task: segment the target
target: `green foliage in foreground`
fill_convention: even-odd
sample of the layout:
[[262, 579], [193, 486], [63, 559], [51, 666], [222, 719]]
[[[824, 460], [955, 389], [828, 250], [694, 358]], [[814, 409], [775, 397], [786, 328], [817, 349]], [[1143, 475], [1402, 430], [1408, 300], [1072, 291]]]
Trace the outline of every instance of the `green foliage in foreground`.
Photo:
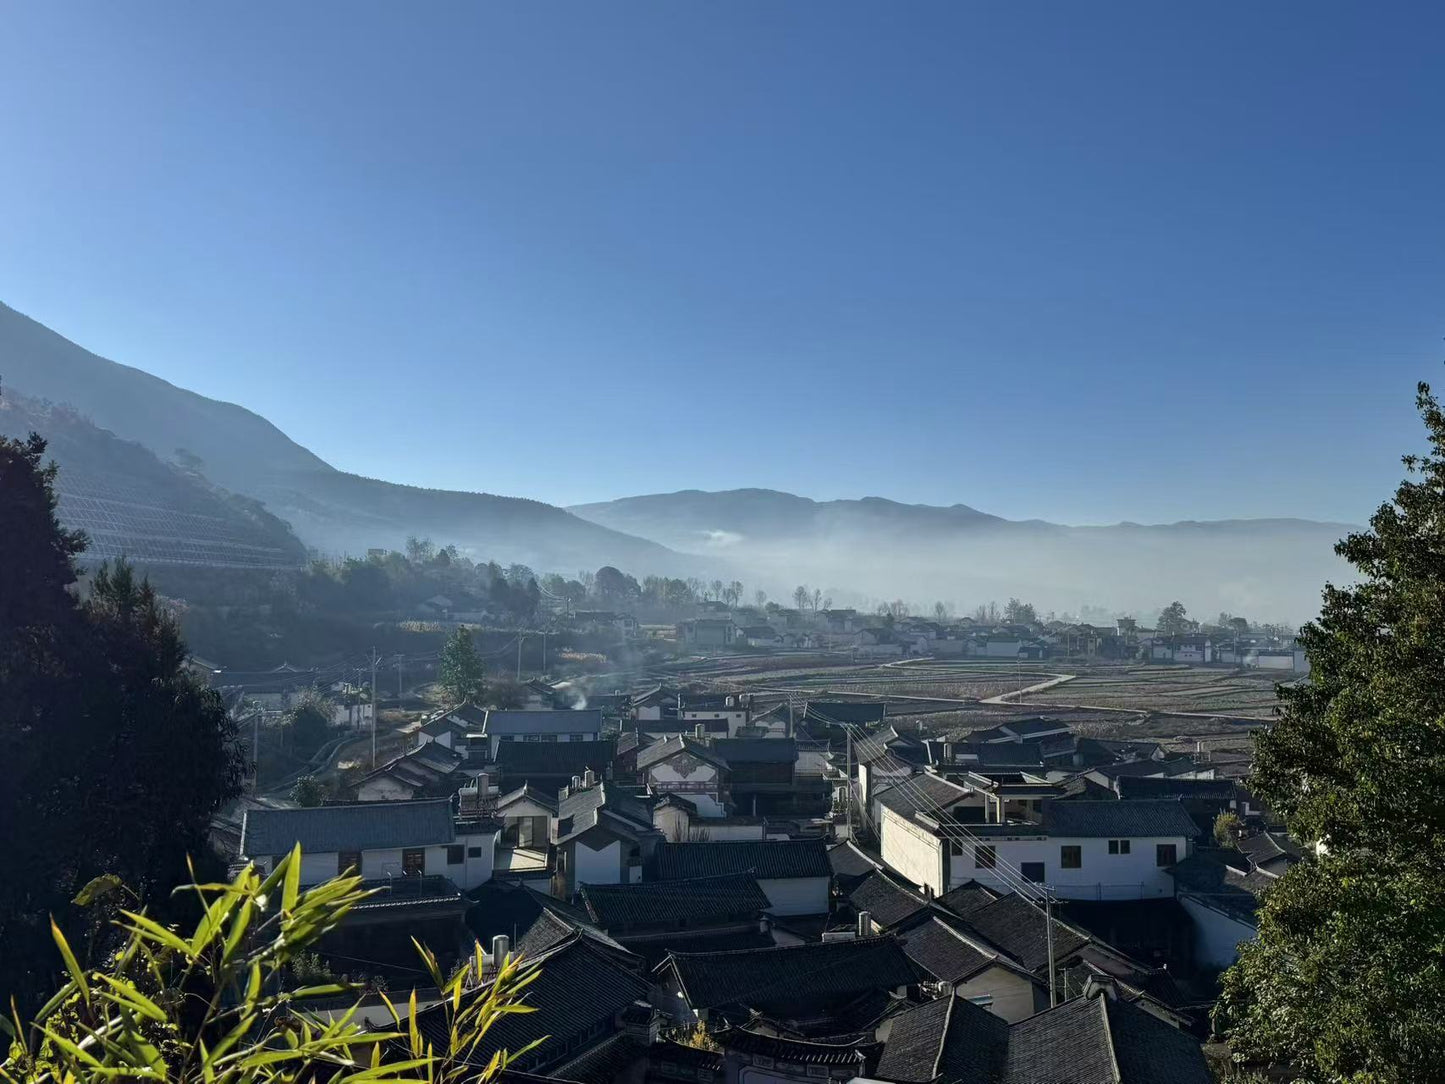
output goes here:
[[301, 856], [299, 846], [265, 879], [251, 866], [230, 883], [195, 885], [176, 890], [197, 894], [204, 914], [188, 936], [166, 927], [141, 913], [121, 910], [115, 924], [124, 941], [102, 968], [84, 969], [57, 926], [51, 931], [70, 978], [29, 1023], [0, 1017], [12, 1044], [0, 1071], [3, 1084], [131, 1080], [240, 1084], [324, 1080], [330, 1084], [490, 1082], [536, 1043], [516, 1052], [498, 1051], [482, 1065], [471, 1061], [491, 1026], [508, 1014], [535, 1011], [518, 1000], [538, 972], [511, 956], [480, 983], [484, 959], [479, 945], [468, 964], [446, 979], [429, 950], [417, 948], [438, 990], [448, 1025], [446, 1046], [437, 1049], [415, 1026], [416, 994], [400, 1012], [387, 1000], [393, 1028], [367, 1032], [355, 1019], [359, 1003], [330, 1017], [305, 1011], [306, 1000], [353, 994], [349, 987], [334, 983], [283, 991], [285, 974], [308, 959], [311, 947], [367, 895], [358, 877], [338, 878], [303, 892], [299, 888]]

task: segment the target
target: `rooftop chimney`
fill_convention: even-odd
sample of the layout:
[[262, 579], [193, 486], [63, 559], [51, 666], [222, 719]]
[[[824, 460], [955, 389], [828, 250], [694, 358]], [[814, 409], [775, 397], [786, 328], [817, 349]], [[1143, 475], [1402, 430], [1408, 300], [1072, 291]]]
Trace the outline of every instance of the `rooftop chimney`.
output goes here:
[[558, 795], [559, 801], [564, 801], [569, 797], [570, 793], [569, 787], [565, 785], [559, 789]]
[[857, 920], [857, 933], [858, 937], [862, 938], [871, 936], [872, 932], [871, 927], [871, 913], [865, 910], [858, 913]]
[[581, 776], [574, 775], [571, 779], [571, 787], [574, 792], [582, 789], [583, 783]]
[[510, 953], [510, 938], [505, 934], [494, 936], [492, 943], [493, 966], [500, 966]]
[[699, 723], [695, 727], [694, 736], [698, 739], [704, 739], [706, 736], [706, 728], [705, 724]]
[[594, 786], [597, 780], [595, 771], [590, 768], [585, 770], [583, 777], [583, 785], [586, 789]]

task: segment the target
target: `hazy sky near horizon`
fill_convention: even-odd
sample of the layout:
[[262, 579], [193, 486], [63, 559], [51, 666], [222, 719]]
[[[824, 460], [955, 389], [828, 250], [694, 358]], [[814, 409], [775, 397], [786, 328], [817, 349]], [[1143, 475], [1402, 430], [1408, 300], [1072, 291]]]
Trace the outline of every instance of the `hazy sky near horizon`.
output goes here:
[[1267, 5], [678, 2], [392, 4], [322, 0], [305, 4], [9, 3], [0, 47], [0, 299], [101, 354], [259, 412], [336, 466], [390, 480], [576, 502], [681, 488], [773, 487], [820, 498], [872, 495], [1072, 522], [1286, 515], [1360, 522], [1400, 478], [1399, 456], [1422, 443], [1411, 400], [1417, 379], [1439, 380], [1445, 322], [1445, 5], [1281, 2]]

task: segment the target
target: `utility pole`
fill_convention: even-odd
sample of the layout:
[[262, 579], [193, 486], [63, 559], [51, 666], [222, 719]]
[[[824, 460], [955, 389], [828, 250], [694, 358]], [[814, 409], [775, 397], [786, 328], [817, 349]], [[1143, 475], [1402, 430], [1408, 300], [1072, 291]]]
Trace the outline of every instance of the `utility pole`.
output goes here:
[[377, 695], [376, 676], [378, 660], [377, 650], [373, 646], [371, 664], [371, 768], [375, 770], [377, 757]]
[[1054, 938], [1052, 924], [1052, 893], [1046, 884], [1044, 888], [1045, 902], [1046, 934], [1047, 951], [1049, 974], [1049, 1002], [1051, 1008], [1057, 1005], [1055, 978], [1054, 951]]
[[541, 634], [542, 638], [542, 673], [544, 676], [547, 672], [547, 632], [544, 627]]
[[403, 684], [403, 666], [404, 656], [398, 654], [395, 661], [398, 678], [398, 697], [399, 707], [403, 696], [404, 689]]
[[524, 635], [519, 633], [518, 640], [518, 648], [516, 668], [516, 681], [519, 685], [521, 681], [522, 657], [522, 651], [524, 639]]
[[256, 765], [255, 774], [255, 789], [259, 790], [259, 764], [260, 760], [259, 747], [260, 724], [262, 713], [259, 708], [255, 708], [253, 715], [253, 733], [252, 756]]
[[852, 741], [852, 730], [846, 730], [847, 753], [845, 783], [847, 788], [846, 793], [846, 821], [848, 834], [847, 838], [851, 841], [853, 837], [852, 812], [853, 804]]

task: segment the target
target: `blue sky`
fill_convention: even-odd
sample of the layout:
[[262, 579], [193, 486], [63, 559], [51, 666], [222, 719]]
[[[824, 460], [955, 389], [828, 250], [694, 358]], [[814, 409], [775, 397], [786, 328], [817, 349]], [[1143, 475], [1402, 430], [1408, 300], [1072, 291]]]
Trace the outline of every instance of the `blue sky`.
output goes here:
[[1445, 314], [1445, 7], [1438, 4], [725, 3], [8, 4], [0, 48], [0, 298], [98, 352], [258, 411], [337, 466], [393, 480], [573, 502], [689, 487], [771, 486], [821, 498], [872, 495], [1072, 522], [1291, 515], [1360, 521], [1399, 479], [1398, 455], [1419, 445], [1413, 382], [1440, 377]]

